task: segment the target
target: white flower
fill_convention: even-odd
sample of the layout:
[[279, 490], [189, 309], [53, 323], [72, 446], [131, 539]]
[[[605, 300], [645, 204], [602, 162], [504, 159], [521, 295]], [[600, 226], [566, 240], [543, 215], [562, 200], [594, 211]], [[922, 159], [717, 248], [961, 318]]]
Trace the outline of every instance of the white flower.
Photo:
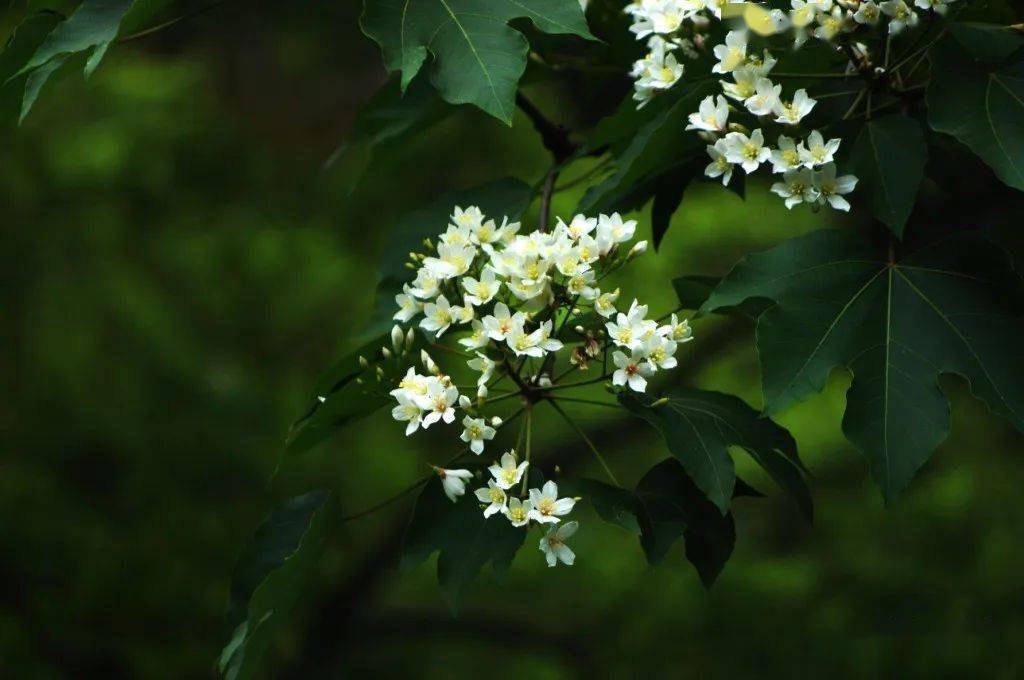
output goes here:
[[645, 361], [643, 356], [634, 353], [632, 357], [627, 357], [622, 351], [616, 351], [613, 355], [613, 362], [617, 368], [612, 377], [612, 384], [618, 386], [627, 386], [631, 389], [638, 392], [644, 392], [647, 384], [645, 377], [653, 372], [649, 364]]
[[553, 328], [553, 322], [549, 320], [541, 324], [536, 333], [539, 333], [538, 344], [543, 351], [548, 352], [556, 352], [562, 349], [564, 345], [561, 341], [551, 336]]
[[477, 352], [476, 357], [467, 361], [467, 365], [472, 369], [481, 373], [477, 380], [477, 385], [481, 386], [487, 383], [491, 378], [496, 367], [496, 363], [484, 354]]
[[669, 369], [673, 368], [677, 365], [677, 361], [674, 355], [677, 349], [677, 343], [659, 334], [657, 334], [644, 341], [640, 353], [653, 371], [659, 369]]
[[540, 541], [540, 549], [544, 554], [549, 567], [555, 567], [559, 561], [568, 566], [572, 566], [575, 559], [575, 553], [565, 544], [565, 540], [571, 537], [578, 530], [578, 522], [572, 521], [551, 528]]
[[729, 31], [726, 36], [725, 43], [714, 47], [713, 54], [718, 61], [711, 70], [715, 73], [726, 73], [731, 72], [742, 66], [746, 62], [747, 40], [746, 31]]
[[494, 308], [494, 314], [486, 316], [482, 319], [484, 330], [491, 339], [497, 341], [503, 341], [516, 330], [521, 328], [526, 319], [525, 313], [519, 311], [512, 315], [507, 305], [499, 301]]
[[906, 28], [913, 28], [918, 24], [919, 16], [902, 0], [890, 0], [880, 3], [880, 10], [891, 18], [889, 22], [888, 31], [890, 35], [895, 35], [901, 32]]
[[806, 167], [811, 168], [828, 163], [833, 161], [834, 155], [840, 146], [841, 140], [837, 138], [833, 138], [826, 143], [821, 133], [816, 130], [811, 132], [806, 141], [807, 147], [800, 146], [799, 153], [801, 161]]
[[506, 338], [506, 344], [513, 351], [516, 356], [529, 356], [538, 358], [544, 356], [544, 350], [541, 345], [542, 331], [538, 329], [528, 334], [521, 326], [514, 329]]
[[488, 469], [494, 478], [497, 485], [502, 489], [507, 490], [519, 483], [529, 463], [525, 461], [517, 465], [515, 451], [509, 451], [502, 455], [500, 460], [500, 464], [493, 464]]
[[689, 123], [685, 130], [699, 130], [711, 132], [719, 132], [724, 131], [728, 122], [729, 107], [726, 98], [719, 94], [716, 99], [711, 96], [704, 98], [699, 105], [698, 112], [689, 114]]
[[822, 12], [817, 15], [818, 27], [813, 31], [813, 35], [823, 41], [831, 41], [841, 32], [846, 28], [847, 22], [847, 15], [841, 7], [837, 6], [828, 13]]
[[612, 315], [616, 313], [615, 303], [620, 295], [620, 289], [617, 288], [613, 291], [609, 292], [599, 293], [595, 299], [594, 306], [595, 311], [604, 318], [608, 318]]
[[481, 321], [474, 319], [471, 323], [471, 334], [467, 337], [459, 339], [458, 343], [469, 349], [479, 349], [485, 347], [490, 341], [489, 337]]
[[791, 0], [790, 20], [795, 28], [803, 28], [809, 25], [813, 21], [818, 10], [817, 6], [811, 2], [806, 2], [803, 0]]
[[430, 412], [423, 418], [422, 425], [425, 430], [432, 424], [440, 420], [446, 423], [452, 423], [455, 418], [455, 405], [458, 401], [459, 395], [457, 388], [452, 385], [445, 385], [441, 380], [434, 378], [428, 387], [426, 394], [417, 399], [419, 405]]
[[484, 448], [484, 441], [494, 439], [496, 430], [488, 425], [484, 419], [467, 416], [462, 421], [464, 430], [460, 438], [465, 442], [469, 442], [471, 451], [478, 455], [482, 453]]
[[409, 421], [405, 431], [406, 437], [412, 434], [420, 427], [423, 410], [417, 402], [410, 396], [404, 393], [398, 393], [395, 396], [399, 404], [392, 409], [392, 417], [398, 421]]
[[819, 192], [815, 185], [811, 170], [804, 168], [787, 171], [783, 176], [783, 182], [778, 182], [772, 185], [771, 191], [784, 198], [786, 207], [790, 209], [795, 205], [802, 203], [814, 203], [819, 198]]
[[391, 390], [390, 394], [398, 399], [399, 395], [404, 395], [412, 399], [416, 399], [426, 395], [429, 386], [434, 378], [417, 374], [414, 367], [409, 367], [405, 375], [396, 389]]
[[769, 115], [780, 101], [780, 97], [782, 85], [775, 85], [769, 78], [759, 78], [756, 83], [756, 87], [755, 94], [745, 101], [745, 105], [750, 112], [757, 116], [762, 116]]
[[830, 162], [814, 174], [814, 186], [819, 195], [818, 199], [822, 204], [826, 203], [832, 208], [843, 211], [849, 211], [850, 205], [843, 195], [851, 193], [859, 180], [854, 175], [846, 175], [836, 178], [836, 165]]
[[669, 324], [663, 328], [667, 329], [665, 336], [678, 343], [685, 343], [693, 340], [692, 329], [687, 319], [679, 320], [674, 312], [671, 316]]
[[736, 70], [732, 73], [733, 83], [722, 81], [721, 84], [726, 96], [737, 101], [744, 101], [755, 94], [757, 81], [764, 76], [760, 69], [752, 66], [745, 66]]
[[880, 16], [880, 8], [873, 0], [863, 0], [854, 14], [853, 18], [858, 24], [873, 26], [878, 23]]
[[726, 159], [732, 163], [740, 164], [748, 174], [756, 171], [760, 164], [770, 158], [771, 150], [764, 146], [764, 139], [761, 129], [755, 129], [749, 137], [741, 132], [730, 132], [725, 138]]
[[531, 505], [530, 518], [539, 523], [559, 523], [559, 517], [568, 514], [574, 507], [576, 500], [572, 498], [558, 498], [558, 487], [554, 481], [547, 481], [540, 490], [534, 488], [529, 490], [529, 497]]
[[[472, 229], [471, 238], [471, 242], [479, 245], [492, 243], [500, 240], [502, 236], [502, 228], [497, 227], [493, 219], [489, 219], [478, 226]], [[507, 220], [507, 216], [503, 222], [503, 227]]]
[[598, 219], [596, 237], [598, 252], [602, 255], [607, 254], [613, 246], [626, 242], [632, 239], [635, 233], [637, 222], [633, 220], [624, 221], [620, 214], [616, 212], [609, 216], [601, 214]]
[[467, 293], [465, 299], [468, 304], [476, 306], [485, 304], [491, 301], [500, 288], [502, 282], [496, 281], [495, 272], [489, 267], [485, 267], [479, 280], [467, 276], [461, 279], [462, 284]]
[[435, 471], [441, 479], [444, 492], [451, 501], [455, 502], [459, 496], [464, 496], [466, 480], [473, 478], [473, 473], [465, 469], [461, 469], [451, 470], [438, 467], [434, 467]]
[[450, 219], [454, 225], [471, 229], [477, 228], [482, 223], [484, 216], [479, 207], [475, 206], [469, 206], [464, 211], [461, 207], [456, 206]]
[[503, 513], [514, 527], [521, 527], [528, 524], [532, 505], [529, 500], [523, 501], [516, 497], [510, 497], [508, 500], [508, 505], [501, 509]]
[[506, 492], [492, 480], [488, 480], [488, 487], [481, 487], [475, 491], [475, 495], [480, 502], [488, 505], [483, 511], [484, 518], [488, 518], [497, 513], [504, 513], [505, 511], [508, 498]]
[[948, 10], [948, 3], [955, 0], [915, 0], [915, 6], [922, 9], [931, 9], [939, 15], [945, 15]]
[[577, 239], [592, 232], [596, 228], [598, 220], [595, 218], [588, 218], [581, 214], [576, 214], [568, 225], [564, 225], [559, 219], [562, 227], [563, 225], [572, 239]]
[[713, 145], [707, 145], [707, 151], [712, 161], [705, 169], [705, 175], [710, 178], [714, 178], [721, 177], [723, 186], [727, 186], [731, 179], [733, 170], [733, 165], [726, 156], [726, 143], [724, 139], [720, 139]]
[[631, 349], [638, 349], [644, 340], [656, 329], [656, 325], [643, 319], [647, 310], [647, 306], [640, 306], [635, 299], [628, 312], [624, 314], [618, 312], [615, 322], [606, 322], [606, 329], [611, 340], [618, 346]]
[[466, 236], [467, 245], [458, 245], [442, 242], [437, 247], [438, 257], [428, 257], [423, 260], [423, 266], [436, 277], [440, 279], [448, 279], [465, 274], [472, 264], [477, 252], [476, 248], [468, 243], [469, 233], [467, 229]]
[[408, 291], [407, 292], [421, 299], [430, 299], [436, 296], [439, 291], [440, 279], [434, 274], [426, 268], [421, 268], [417, 271], [417, 275]]
[[778, 138], [778, 149], [772, 150], [770, 159], [773, 166], [772, 173], [782, 173], [801, 166], [800, 150], [797, 146], [792, 138], [783, 135]]
[[444, 333], [454, 321], [455, 313], [462, 311], [452, 307], [447, 299], [444, 295], [440, 295], [435, 302], [426, 303], [424, 306], [424, 316], [419, 325], [426, 330], [435, 332], [438, 338]]
[[780, 102], [773, 111], [776, 115], [775, 121], [782, 124], [786, 124], [795, 125], [800, 123], [805, 116], [809, 114], [816, 104], [817, 101], [809, 97], [805, 89], [800, 89], [796, 91], [792, 102]]
[[392, 318], [403, 323], [407, 323], [423, 310], [423, 303], [413, 297], [410, 285], [404, 284], [402, 293], [395, 296], [395, 301], [399, 308]]

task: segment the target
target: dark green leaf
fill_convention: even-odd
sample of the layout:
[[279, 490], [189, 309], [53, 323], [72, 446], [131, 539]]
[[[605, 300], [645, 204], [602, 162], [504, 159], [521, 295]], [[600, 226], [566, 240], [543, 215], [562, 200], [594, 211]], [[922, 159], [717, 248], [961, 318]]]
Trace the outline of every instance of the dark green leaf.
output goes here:
[[1022, 332], [1020, 313], [1024, 301], [1019, 280], [1006, 254], [976, 234], [962, 233], [897, 261], [890, 259], [888, 248], [857, 234], [823, 230], [791, 240], [768, 251], [749, 255], [734, 268], [703, 306], [705, 311], [734, 306], [750, 298], [767, 298], [776, 303], [758, 319], [757, 342], [762, 367], [766, 412], [776, 413], [822, 389], [832, 368], [846, 365], [854, 374], [843, 425], [847, 437], [869, 458], [874, 476], [887, 501], [906, 485], [949, 431], [949, 406], [937, 385], [940, 373], [958, 373], [969, 380], [974, 394], [1020, 429], [1024, 429], [1024, 357], [1016, 347]]
[[948, 27], [950, 35], [970, 56], [978, 60], [994, 62], [1002, 62], [1024, 45], [1024, 39], [1019, 32], [1007, 26], [974, 22], [951, 22]]
[[710, 587], [731, 555], [735, 542], [735, 528], [732, 513], [722, 514], [697, 487], [680, 464], [675, 459], [668, 459], [652, 468], [639, 482], [635, 492], [639, 507], [640, 542], [651, 565], [660, 563], [678, 538], [684, 537], [687, 559], [695, 566], [704, 585]]
[[295, 498], [272, 511], [243, 551], [237, 563], [232, 581], [232, 594], [229, 621], [234, 630], [232, 637], [222, 652], [219, 663], [221, 674], [229, 680], [240, 680], [253, 677], [275, 627], [294, 605], [301, 593], [301, 589], [321, 553], [332, 527], [336, 525], [340, 514], [335, 496], [320, 489]]
[[623, 528], [633, 533], [640, 533], [637, 521], [638, 507], [634, 494], [625, 489], [598, 481], [584, 478], [562, 478], [558, 483], [562, 495], [582, 497], [585, 502], [591, 503], [600, 517], [605, 521]]
[[860, 193], [870, 199], [875, 217], [887, 225], [898, 237], [902, 237], [903, 228], [912, 211], [924, 172], [924, 167], [927, 160], [927, 147], [921, 125], [915, 120], [906, 116], [895, 114], [875, 119], [865, 123], [854, 145], [851, 158], [852, 167], [860, 182]]
[[425, 561], [434, 551], [439, 551], [437, 570], [438, 580], [444, 597], [451, 610], [457, 611], [462, 592], [486, 563], [491, 562], [496, 573], [502, 574], [507, 570], [526, 535], [526, 528], [514, 528], [504, 516], [496, 515], [486, 519], [471, 489], [454, 503], [447, 498], [439, 480], [433, 478], [423, 489], [418, 498], [404, 540], [402, 564], [409, 569]]
[[22, 118], [37, 97], [40, 88], [54, 68], [47, 71], [42, 75], [28, 74], [18, 74], [23, 67], [64, 17], [57, 12], [43, 11], [29, 16], [17, 27], [0, 54], [0, 86], [4, 92], [3, 102], [5, 119]]
[[652, 232], [652, 238], [655, 251], [659, 248], [662, 240], [670, 225], [671, 217], [678, 208], [688, 185], [693, 178], [695, 171], [692, 167], [687, 167], [675, 172], [669, 173], [659, 181], [654, 197], [651, 214]]
[[693, 310], [699, 309], [705, 302], [719, 282], [721, 278], [701, 275], [687, 275], [673, 279], [672, 283], [679, 301], [683, 308]]
[[619, 394], [619, 401], [632, 412], [658, 428], [664, 436], [670, 452], [680, 461], [690, 478], [723, 514], [728, 510], [736, 482], [733, 462], [728, 450], [730, 446], [742, 447], [765, 469], [782, 488], [794, 496], [805, 513], [810, 514], [809, 493], [797, 468], [800, 464], [795, 442], [788, 432], [750, 407], [740, 399], [727, 394], [691, 389], [675, 388], [664, 396], [667, 401], [653, 407], [659, 400], [651, 395], [626, 392]]
[[1008, 64], [1002, 65], [981, 62], [971, 58], [952, 37], [947, 37], [931, 50], [932, 72], [942, 76], [932, 80], [927, 93], [928, 119], [932, 129], [955, 136], [989, 165], [1003, 182], [1024, 191], [1024, 58], [1020, 57]]
[[49, 76], [71, 55], [90, 52], [85, 64], [85, 73], [87, 77], [94, 71], [105, 54], [111, 42], [116, 38], [121, 22], [134, 0], [84, 0], [74, 13], [56, 25], [28, 60], [16, 73], [15, 77], [31, 73], [22, 107], [21, 119], [27, 114]]
[[446, 101], [455, 104], [472, 103], [511, 126], [515, 93], [526, 65], [528, 43], [523, 35], [508, 25], [511, 19], [528, 18], [541, 30], [548, 33], [573, 34], [592, 40], [578, 0], [365, 0], [361, 24], [364, 32], [381, 46], [388, 71], [401, 71], [403, 90], [425, 64], [429, 52], [433, 59], [430, 69], [431, 81]]
[[444, 104], [423, 76], [414, 80], [403, 95], [398, 78], [392, 78], [360, 111], [348, 136], [327, 162], [327, 166], [340, 166], [345, 170], [350, 193], [354, 190], [371, 164], [378, 149], [405, 139], [411, 134], [420, 132], [448, 114], [452, 109]]
[[684, 132], [687, 116], [697, 109], [699, 101], [714, 90], [711, 81], [703, 81], [662, 96], [651, 105], [652, 111], [646, 114], [617, 114], [604, 128], [609, 137], [614, 137], [619, 126], [615, 121], [645, 121], [637, 127], [626, 143], [613, 145], [612, 152], [616, 165], [614, 173], [587, 191], [580, 203], [579, 211], [586, 212], [601, 210], [623, 209], [623, 203], [636, 208], [654, 193], [649, 188], [639, 201], [634, 194], [642, 180], [654, 181], [663, 174], [690, 164], [703, 153], [706, 143], [695, 134]]

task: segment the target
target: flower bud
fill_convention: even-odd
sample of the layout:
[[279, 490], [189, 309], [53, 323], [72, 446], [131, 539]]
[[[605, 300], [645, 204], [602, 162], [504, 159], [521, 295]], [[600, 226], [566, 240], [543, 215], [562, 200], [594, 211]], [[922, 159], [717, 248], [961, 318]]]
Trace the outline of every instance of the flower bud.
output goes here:
[[645, 239], [636, 243], [632, 248], [627, 256], [627, 259], [632, 259], [639, 256], [643, 254], [647, 251], [648, 247], [648, 243]]
[[465, 410], [468, 410], [472, 405], [472, 401], [465, 395], [460, 395], [458, 403], [459, 403], [459, 406]]
[[411, 350], [415, 340], [415, 332], [414, 328], [409, 328], [405, 336], [405, 347], [406, 351]]
[[477, 396], [478, 400], [481, 405], [487, 397], [489, 392], [486, 385], [479, 385], [477, 392]]
[[392, 357], [392, 352], [387, 346], [381, 348], [381, 354], [386, 361]]
[[384, 376], [384, 372], [382, 367], [377, 365], [376, 370], [376, 376], [378, 381], [382, 380]]
[[428, 372], [435, 374], [439, 374], [440, 370], [436, 364], [425, 350], [421, 350], [421, 361], [424, 366]]
[[581, 325], [577, 325], [574, 327], [574, 331], [579, 334], [584, 334], [585, 330], [583, 326]]
[[395, 352], [400, 352], [404, 338], [404, 334], [402, 328], [397, 324], [393, 326], [391, 333], [391, 340], [392, 346]]
[[667, 397], [663, 397], [651, 403], [650, 408], [658, 408], [665, 405], [669, 403], [670, 399]]
[[369, 363], [367, 359], [363, 356], [361, 354], [358, 358], [358, 362], [360, 366], [360, 367], [364, 369], [368, 367]]
[[416, 265], [410, 262], [406, 262], [404, 266], [408, 269], [413, 270], [417, 269]]
[[496, 428], [501, 426], [503, 422], [503, 421], [500, 417], [496, 416], [494, 416], [491, 420], [491, 425]]

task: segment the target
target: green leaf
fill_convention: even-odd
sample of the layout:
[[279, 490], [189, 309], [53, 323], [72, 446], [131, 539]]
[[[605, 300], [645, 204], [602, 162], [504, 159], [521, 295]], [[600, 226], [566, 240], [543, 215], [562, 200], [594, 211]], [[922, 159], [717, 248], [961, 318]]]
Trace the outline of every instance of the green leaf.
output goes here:
[[453, 109], [445, 105], [430, 86], [424, 76], [415, 79], [403, 95], [398, 78], [393, 78], [379, 90], [367, 104], [362, 107], [348, 136], [326, 163], [327, 167], [342, 166], [347, 172], [348, 192], [354, 191], [367, 170], [372, 164], [376, 151], [406, 139], [411, 135], [424, 130], [450, 113]]
[[637, 518], [639, 510], [635, 495], [628, 490], [599, 481], [585, 478], [562, 478], [558, 482], [561, 495], [582, 497], [584, 501], [592, 504], [601, 519], [633, 533], [640, 533]]
[[430, 68], [430, 79], [443, 98], [451, 104], [472, 103], [511, 126], [518, 83], [525, 69], [528, 43], [525, 37], [507, 24], [512, 19], [529, 18], [540, 31], [561, 34], [573, 34], [592, 40], [578, 0], [365, 0], [361, 24], [363, 31], [380, 45], [388, 71], [401, 71], [403, 91], [423, 66], [429, 54], [434, 58]]
[[[309, 411], [292, 425], [287, 436], [284, 460], [302, 453], [337, 433], [348, 424], [371, 414], [388, 403], [388, 399], [383, 392], [376, 389], [374, 367], [381, 362], [381, 347], [391, 347], [390, 334], [383, 334], [373, 338], [345, 356], [319, 379]], [[356, 379], [365, 374], [368, 379], [361, 385]], [[369, 363], [365, 369], [360, 362], [361, 356]]]
[[411, 568], [423, 563], [434, 551], [439, 551], [437, 575], [444, 599], [453, 612], [457, 611], [462, 593], [485, 564], [491, 562], [496, 573], [503, 574], [511, 564], [527, 533], [525, 528], [515, 528], [501, 514], [486, 518], [471, 490], [454, 503], [446, 497], [439, 479], [432, 479], [425, 485], [418, 498], [404, 540], [402, 563], [404, 568]]
[[652, 111], [635, 114], [621, 112], [599, 126], [599, 139], [613, 139], [623, 125], [636, 121], [635, 134], [630, 135], [627, 142], [614, 144], [611, 150], [616, 166], [615, 172], [596, 185], [589, 188], [578, 206], [581, 212], [607, 211], [638, 207], [653, 195], [657, 178], [666, 173], [689, 165], [703, 153], [706, 143], [695, 134], [684, 132], [687, 116], [697, 109], [699, 101], [715, 88], [710, 80], [678, 88], [660, 97], [648, 107]]
[[620, 393], [619, 400], [625, 407], [661, 431], [673, 456], [681, 462], [686, 472], [696, 485], [724, 515], [727, 511], [736, 486], [733, 461], [729, 453], [729, 446], [742, 447], [786, 491], [796, 499], [802, 511], [810, 518], [811, 512], [810, 495], [801, 475], [796, 443], [786, 430], [758, 413], [743, 401], [731, 395], [693, 389], [673, 388], [662, 399], [646, 394]]
[[950, 36], [970, 55], [976, 59], [993, 62], [1002, 62], [1024, 45], [1024, 38], [1016, 30], [1004, 25], [974, 22], [951, 22], [948, 26]]
[[678, 461], [670, 458], [652, 468], [639, 482], [635, 492], [639, 508], [638, 520], [641, 532], [640, 542], [651, 565], [662, 561], [676, 540], [682, 537], [685, 543], [686, 557], [695, 567], [705, 587], [711, 586], [732, 553], [736, 536], [732, 513], [722, 514], [695, 485]]
[[686, 189], [698, 171], [692, 164], [669, 173], [659, 180], [654, 196], [651, 213], [652, 237], [654, 247], [657, 251], [670, 225], [671, 218], [681, 203]]
[[895, 114], [872, 120], [865, 123], [853, 147], [851, 163], [855, 173], [859, 178], [862, 195], [869, 197], [875, 217], [887, 225], [898, 237], [902, 237], [903, 228], [913, 209], [927, 159], [927, 147], [921, 125], [915, 120], [906, 116]]
[[933, 73], [942, 74], [941, 78], [933, 78], [927, 90], [928, 120], [934, 130], [955, 136], [991, 167], [1002, 182], [1024, 191], [1024, 59], [1019, 56], [1009, 64], [1001, 65], [975, 60], [950, 36], [938, 43], [930, 52]]
[[49, 76], [71, 55], [90, 52], [85, 64], [85, 76], [90, 76], [99, 64], [112, 41], [116, 38], [121, 22], [135, 0], [84, 0], [72, 14], [55, 26], [24, 65], [16, 73], [14, 77], [32, 73], [22, 106], [21, 119], [27, 114]]
[[822, 389], [832, 368], [843, 365], [854, 373], [843, 424], [845, 434], [869, 459], [873, 474], [887, 501], [894, 498], [949, 433], [949, 405], [937, 386], [940, 373], [962, 374], [971, 384], [972, 390], [993, 411], [1024, 431], [1024, 356], [1016, 348], [1022, 333], [1020, 312], [1024, 304], [1020, 282], [1006, 254], [975, 233], [962, 233], [899, 260], [891, 259], [887, 247], [860, 234], [820, 231], [790, 240], [768, 251], [748, 255], [726, 277], [704, 305], [703, 311], [712, 311], [756, 298], [774, 302], [757, 320], [757, 343], [762, 368], [766, 413], [776, 413]]
[[229, 622], [234, 629], [231, 639], [222, 651], [219, 661], [220, 672], [227, 680], [242, 680], [255, 676], [259, 662], [271, 638], [274, 629], [292, 608], [322, 551], [332, 527], [336, 525], [341, 514], [335, 497], [327, 491], [317, 490], [292, 499], [272, 511], [244, 549], [236, 565], [232, 580]]
[[[53, 30], [65, 18], [61, 14], [49, 11], [42, 11], [30, 15], [22, 21], [12, 34], [0, 55], [0, 84], [4, 91], [4, 105], [5, 115], [16, 116], [22, 119], [34, 102], [42, 86], [51, 73], [63, 63], [63, 59], [55, 60], [51, 68], [27, 75], [21, 72], [22, 68], [37, 51]], [[8, 114], [11, 109], [15, 110]]]
[[379, 267], [380, 279], [378, 283], [376, 308], [367, 333], [374, 335], [383, 333], [393, 325], [392, 316], [395, 310], [394, 296], [401, 292], [403, 284], [413, 279], [410, 270], [405, 267], [409, 251], [423, 251], [423, 239], [429, 237], [434, 239], [445, 230], [454, 207], [478, 206], [488, 218], [493, 218], [498, 224], [505, 215], [514, 222], [524, 213], [533, 197], [533, 188], [518, 179], [504, 178], [474, 187], [445, 193], [426, 207], [416, 210], [402, 217], [392, 231], [387, 245], [384, 249]]

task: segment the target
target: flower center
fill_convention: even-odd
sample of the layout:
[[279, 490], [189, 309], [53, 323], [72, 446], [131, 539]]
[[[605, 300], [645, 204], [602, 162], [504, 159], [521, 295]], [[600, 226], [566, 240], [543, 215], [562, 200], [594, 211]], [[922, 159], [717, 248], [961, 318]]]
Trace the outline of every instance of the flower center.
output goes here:
[[555, 503], [554, 499], [548, 498], [542, 498], [539, 502], [537, 507], [540, 513], [544, 515], [549, 515], [553, 512]]
[[501, 489], [496, 487], [492, 487], [489, 492], [489, 497], [492, 503], [496, 504], [500, 504], [504, 502], [505, 496], [505, 492]]
[[525, 520], [527, 513], [525, 509], [521, 505], [520, 507], [510, 508], [509, 513], [510, 519], [514, 522], [521, 522]]

